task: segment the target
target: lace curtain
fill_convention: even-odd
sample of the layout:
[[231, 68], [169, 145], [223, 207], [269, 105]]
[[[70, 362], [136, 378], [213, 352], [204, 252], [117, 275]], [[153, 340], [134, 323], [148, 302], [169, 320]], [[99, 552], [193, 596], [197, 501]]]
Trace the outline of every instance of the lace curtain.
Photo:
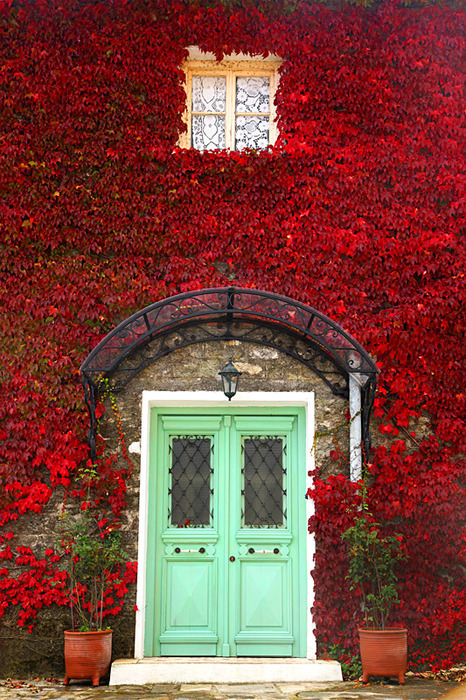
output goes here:
[[270, 77], [238, 76], [234, 79], [235, 99], [234, 129], [234, 144], [226, 144], [227, 102], [227, 76], [193, 76], [192, 89], [192, 113], [191, 130], [192, 146], [199, 150], [223, 149], [229, 146], [239, 150], [246, 147], [259, 149], [266, 148], [269, 143], [270, 113]]

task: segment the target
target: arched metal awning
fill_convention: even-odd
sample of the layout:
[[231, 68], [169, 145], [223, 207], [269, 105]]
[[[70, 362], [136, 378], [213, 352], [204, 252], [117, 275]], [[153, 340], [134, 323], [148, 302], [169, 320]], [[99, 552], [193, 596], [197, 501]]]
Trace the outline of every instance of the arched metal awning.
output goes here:
[[193, 291], [167, 298], [143, 309], [122, 322], [101, 341], [85, 360], [81, 367], [84, 390], [91, 421], [89, 436], [92, 458], [95, 454], [95, 406], [102, 380], [115, 392], [119, 392], [143, 369], [153, 362], [177, 349], [201, 342], [224, 340], [240, 340], [276, 348], [306, 365], [320, 377], [336, 395], [348, 396], [349, 377], [354, 375], [361, 387], [362, 399], [362, 437], [366, 456], [370, 447], [369, 422], [375, 392], [377, 368], [373, 360], [360, 344], [339, 325], [317, 310], [284, 296], [260, 290], [229, 287]]

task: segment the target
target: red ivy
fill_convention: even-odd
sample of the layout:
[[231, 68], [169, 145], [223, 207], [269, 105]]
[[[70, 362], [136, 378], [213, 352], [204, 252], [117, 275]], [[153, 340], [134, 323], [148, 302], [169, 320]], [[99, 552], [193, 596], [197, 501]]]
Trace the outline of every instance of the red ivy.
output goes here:
[[[435, 5], [414, 11], [389, 0], [370, 13], [353, 7], [335, 11], [302, 1], [293, 13], [286, 2], [246, 3], [240, 8], [163, 0], [106, 3], [42, 0], [31, 3], [9, 0], [0, 3], [1, 58], [0, 171], [2, 235], [0, 434], [1, 533], [0, 614], [9, 606], [19, 607], [19, 624], [30, 624], [42, 606], [65, 601], [62, 575], [52, 553], [31, 552], [13, 537], [15, 521], [26, 513], [40, 514], [57, 488], [70, 489], [70, 499], [85, 496], [72, 486], [73, 473], [87, 458], [87, 421], [77, 368], [93, 346], [121, 319], [153, 301], [181, 291], [231, 283], [279, 291], [320, 309], [341, 323], [372, 353], [382, 371], [375, 410], [383, 445], [374, 451], [372, 497], [376, 515], [403, 533], [407, 553], [399, 621], [409, 627], [412, 664], [442, 666], [455, 662], [463, 651], [458, 636], [462, 595], [459, 573], [460, 454], [465, 451], [464, 408], [464, 193], [461, 175], [460, 131], [464, 112], [463, 86], [464, 12]], [[177, 148], [185, 102], [180, 65], [191, 43], [213, 52], [276, 53], [284, 59], [276, 101], [280, 134], [277, 145], [263, 152], [199, 152]], [[334, 643], [353, 650], [359, 608], [345, 581], [346, 561], [339, 535], [347, 524], [346, 506], [354, 499], [354, 486], [339, 476], [315, 484], [316, 515], [310, 525], [317, 537], [315, 618], [321, 651]], [[120, 469], [111, 454], [99, 457], [96, 497], [115, 519], [124, 508], [128, 468]], [[430, 422], [431, 437], [416, 433], [417, 420]], [[110, 610], [119, 611], [119, 592], [108, 596]]]

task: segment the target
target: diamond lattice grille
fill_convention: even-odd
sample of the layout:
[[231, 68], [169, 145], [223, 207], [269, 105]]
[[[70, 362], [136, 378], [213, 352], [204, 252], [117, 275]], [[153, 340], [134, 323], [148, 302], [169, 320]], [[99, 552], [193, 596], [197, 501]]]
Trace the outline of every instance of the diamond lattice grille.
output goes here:
[[243, 510], [242, 517], [244, 526], [255, 527], [281, 527], [286, 525], [286, 471], [283, 458], [285, 450], [284, 439], [280, 437], [253, 436], [244, 439], [242, 447], [243, 457], [243, 466], [242, 470], [243, 480]]
[[169, 490], [169, 524], [173, 527], [203, 527], [212, 525], [213, 517], [211, 502], [213, 491], [211, 486], [213, 445], [210, 437], [200, 436], [178, 436], [172, 438], [170, 447], [171, 459], [171, 466], [169, 470], [171, 477], [171, 486]]

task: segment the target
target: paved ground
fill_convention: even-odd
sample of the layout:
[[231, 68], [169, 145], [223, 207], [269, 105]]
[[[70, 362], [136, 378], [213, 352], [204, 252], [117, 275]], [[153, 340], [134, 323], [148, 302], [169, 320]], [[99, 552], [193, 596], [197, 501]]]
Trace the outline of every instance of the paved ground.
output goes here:
[[440, 697], [446, 700], [466, 700], [466, 683], [448, 682], [415, 678], [406, 678], [406, 685], [372, 683], [364, 686], [355, 682], [333, 683], [304, 683], [296, 684], [286, 683], [235, 685], [172, 685], [120, 686], [92, 688], [91, 684], [75, 682], [66, 689], [58, 680], [48, 681], [15, 681], [10, 679], [0, 682], [0, 700], [21, 700], [37, 698], [41, 700], [286, 700], [433, 700]]

